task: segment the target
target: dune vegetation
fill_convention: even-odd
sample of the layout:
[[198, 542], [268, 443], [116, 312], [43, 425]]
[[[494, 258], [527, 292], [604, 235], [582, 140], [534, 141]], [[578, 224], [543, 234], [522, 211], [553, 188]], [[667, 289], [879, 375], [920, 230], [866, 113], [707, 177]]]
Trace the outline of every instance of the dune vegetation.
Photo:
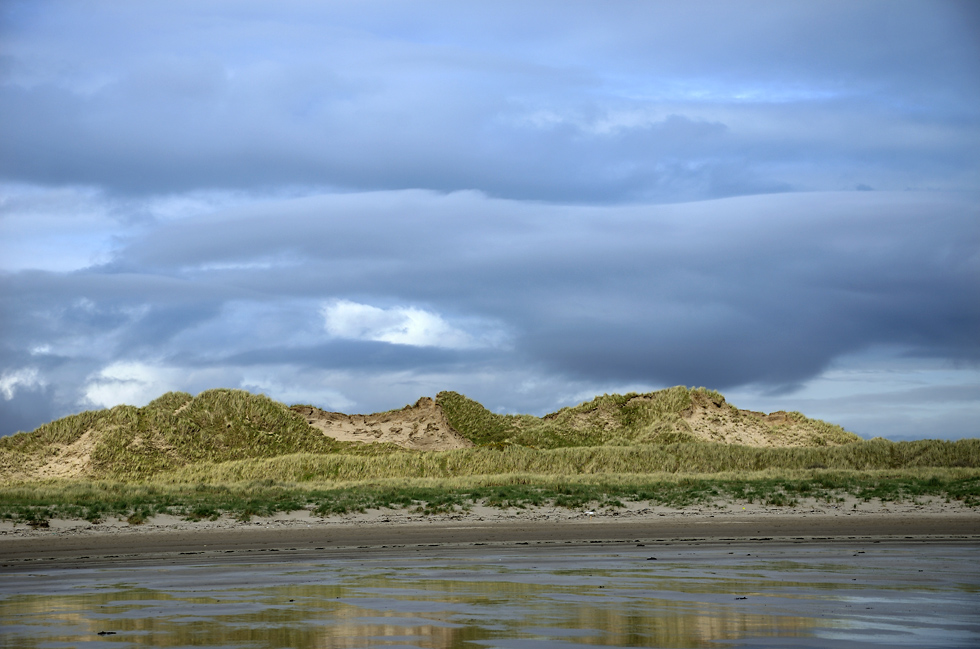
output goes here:
[[478, 403], [452, 391], [438, 394], [434, 404], [440, 419], [421, 428], [415, 415], [424, 402], [357, 420], [365, 440], [372, 440], [372, 422], [384, 420], [387, 432], [406, 425], [405, 439], [417, 439], [443, 426], [466, 441], [466, 448], [421, 451], [393, 444], [334, 440], [328, 424], [355, 418], [306, 406], [291, 406], [239, 390], [210, 390], [197, 395], [169, 392], [142, 408], [124, 406], [72, 415], [29, 431], [0, 439], [0, 517], [40, 525], [53, 516], [98, 520], [113, 515], [137, 524], [158, 513], [171, 513], [192, 518], [211, 518], [227, 512], [241, 519], [304, 508], [323, 515], [381, 507], [410, 507], [430, 513], [481, 504], [501, 506], [617, 506], [628, 500], [678, 507], [721, 500], [793, 505], [805, 497], [830, 501], [845, 496], [891, 500], [930, 496], [980, 505], [980, 440], [892, 442], [879, 439], [866, 441], [840, 427], [796, 413], [756, 413], [735, 408], [715, 391], [677, 387], [648, 394], [605, 395], [542, 417], [494, 414]]

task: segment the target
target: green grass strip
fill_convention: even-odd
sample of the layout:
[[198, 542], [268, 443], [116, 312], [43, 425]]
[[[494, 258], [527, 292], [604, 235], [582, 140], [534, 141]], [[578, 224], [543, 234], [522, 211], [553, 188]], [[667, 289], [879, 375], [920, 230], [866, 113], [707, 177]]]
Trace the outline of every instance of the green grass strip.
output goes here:
[[836, 502], [847, 496], [865, 501], [902, 502], [927, 497], [960, 502], [971, 507], [980, 506], [980, 469], [922, 469], [902, 471], [839, 471], [817, 470], [708, 475], [649, 475], [615, 474], [574, 477], [519, 474], [446, 479], [393, 479], [355, 483], [278, 483], [272, 480], [218, 484], [127, 483], [98, 481], [56, 481], [0, 487], [0, 519], [43, 527], [51, 518], [82, 519], [97, 522], [113, 516], [137, 525], [157, 514], [171, 514], [192, 520], [213, 519], [225, 514], [240, 520], [309, 508], [317, 515], [326, 516], [384, 508], [407, 509], [430, 514], [467, 509], [477, 503], [500, 508], [550, 506], [573, 508], [588, 507], [620, 507], [627, 502], [641, 502], [680, 509], [693, 506], [723, 503], [760, 503], [772, 506], [794, 506], [805, 500]]

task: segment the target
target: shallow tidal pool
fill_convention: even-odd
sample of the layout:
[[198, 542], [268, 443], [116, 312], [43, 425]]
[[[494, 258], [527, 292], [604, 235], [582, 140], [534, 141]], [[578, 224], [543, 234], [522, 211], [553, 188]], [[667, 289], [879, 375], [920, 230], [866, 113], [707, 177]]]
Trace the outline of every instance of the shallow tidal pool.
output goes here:
[[42, 564], [0, 573], [0, 645], [7, 647], [284, 647], [307, 648], [412, 647], [416, 648], [673, 647], [789, 646], [812, 647], [980, 647], [980, 547], [968, 544], [773, 544], [757, 542], [701, 545], [549, 545], [308, 552], [151, 561], [71, 567]]

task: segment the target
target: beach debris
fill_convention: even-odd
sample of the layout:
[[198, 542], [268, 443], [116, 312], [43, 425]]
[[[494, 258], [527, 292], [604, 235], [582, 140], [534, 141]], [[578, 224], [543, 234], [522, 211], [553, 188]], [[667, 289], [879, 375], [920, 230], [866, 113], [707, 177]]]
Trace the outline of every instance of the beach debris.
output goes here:
[[97, 633], [97, 635], [102, 636], [114, 635], [118, 634], [116, 632], [108, 631], [101, 631]]

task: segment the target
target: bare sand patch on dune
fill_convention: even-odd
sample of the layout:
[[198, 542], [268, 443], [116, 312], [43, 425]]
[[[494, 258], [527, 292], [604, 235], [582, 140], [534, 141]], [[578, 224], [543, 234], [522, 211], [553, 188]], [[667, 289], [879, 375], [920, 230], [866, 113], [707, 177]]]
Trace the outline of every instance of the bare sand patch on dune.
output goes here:
[[722, 400], [716, 402], [701, 395], [696, 395], [690, 407], [680, 413], [680, 417], [690, 428], [693, 435], [702, 441], [761, 447], [779, 447], [812, 446], [815, 438], [813, 431], [800, 426], [792, 414], [782, 411], [773, 412], [769, 414], [736, 408]]
[[431, 398], [422, 397], [415, 404], [398, 410], [366, 415], [341, 413], [324, 411], [312, 406], [292, 406], [292, 410], [304, 417], [308, 424], [320, 430], [326, 435], [340, 441], [370, 443], [390, 443], [407, 449], [427, 451], [437, 451], [473, 447], [473, 443], [462, 436], [450, 425], [441, 408]]
[[71, 478], [83, 475], [91, 463], [91, 455], [95, 448], [99, 438], [92, 430], [88, 430], [73, 442], [66, 444], [52, 445], [46, 457], [33, 457], [10, 473], [9, 477], [13, 480], [30, 479]]

